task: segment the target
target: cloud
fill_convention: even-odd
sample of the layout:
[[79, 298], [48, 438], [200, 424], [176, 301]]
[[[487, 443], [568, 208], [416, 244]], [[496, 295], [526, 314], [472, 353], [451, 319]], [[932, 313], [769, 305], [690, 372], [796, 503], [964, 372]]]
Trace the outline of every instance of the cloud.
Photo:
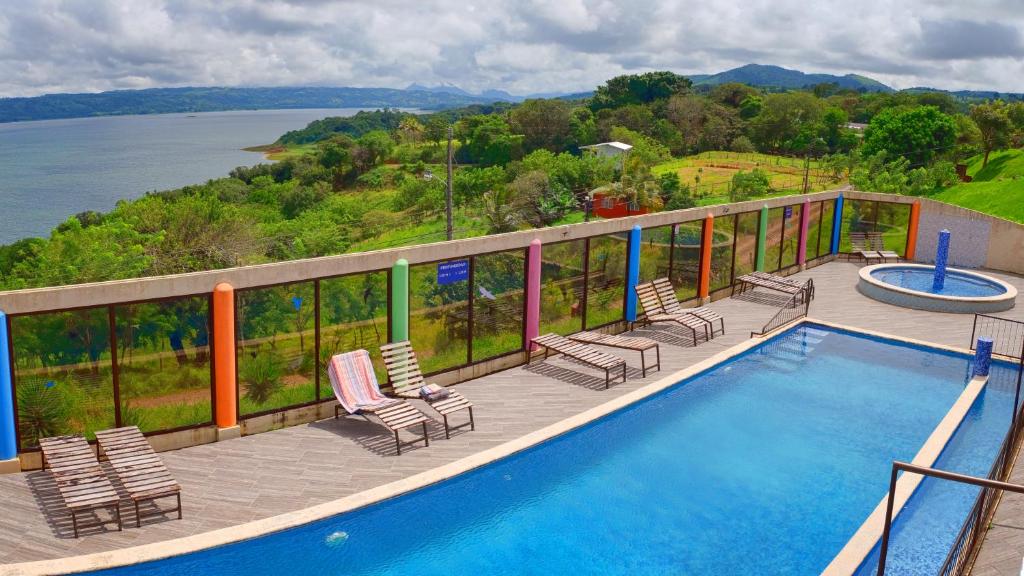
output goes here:
[[931, 60], [972, 60], [1003, 57], [1018, 58], [1024, 56], [1024, 48], [1019, 30], [1013, 26], [996, 22], [977, 22], [960, 20], [921, 22], [921, 34], [920, 41], [911, 52], [918, 57]]
[[517, 93], [590, 90], [613, 75], [663, 69], [684, 73], [709, 73], [752, 62], [776, 64], [809, 72], [861, 73], [898, 87], [927, 86], [1018, 91], [1024, 68], [1021, 33], [1024, 28], [1024, 8], [1018, 0], [977, 0], [966, 4], [945, 0], [863, 0], [853, 3], [842, 0], [721, 0], [714, 2], [691, 0], [465, 0], [457, 4], [443, 0], [23, 0], [5, 3], [0, 15], [0, 96], [22, 96], [46, 93], [189, 85], [252, 86], [313, 85], [403, 87], [411, 83], [453, 83], [470, 90], [498, 88]]

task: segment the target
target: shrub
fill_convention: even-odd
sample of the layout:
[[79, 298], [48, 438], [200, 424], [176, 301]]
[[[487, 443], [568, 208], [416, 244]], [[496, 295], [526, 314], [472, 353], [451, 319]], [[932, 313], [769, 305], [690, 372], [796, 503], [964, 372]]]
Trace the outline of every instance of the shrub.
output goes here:
[[692, 196], [690, 185], [682, 185], [671, 195], [665, 205], [665, 210], [677, 210], [691, 208], [697, 205]]
[[730, 149], [735, 152], [744, 153], [753, 153], [756, 149], [752, 141], [747, 136], [741, 135], [733, 139], [730, 145]]
[[275, 350], [257, 351], [253, 352], [252, 358], [243, 364], [239, 377], [245, 386], [245, 397], [256, 404], [261, 405], [267, 402], [272, 396], [283, 388], [282, 378], [284, 371], [283, 361]]
[[735, 202], [767, 194], [770, 189], [770, 181], [767, 173], [757, 168], [749, 172], [741, 171], [734, 174], [732, 181], [732, 186], [730, 192], [730, 200]]
[[19, 429], [23, 446], [35, 446], [41, 438], [59, 435], [67, 431], [67, 423], [69, 419], [69, 411], [67, 403], [60, 391], [55, 388], [52, 383], [45, 383], [41, 381], [34, 382], [19, 382], [17, 389]]

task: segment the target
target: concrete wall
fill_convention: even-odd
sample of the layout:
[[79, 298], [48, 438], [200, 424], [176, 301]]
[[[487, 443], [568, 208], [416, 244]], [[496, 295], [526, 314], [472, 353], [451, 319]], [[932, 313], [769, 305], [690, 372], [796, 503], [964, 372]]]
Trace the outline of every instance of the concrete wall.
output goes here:
[[957, 267], [974, 268], [984, 268], [1024, 275], [1024, 226], [1013, 222], [964, 208], [924, 198], [921, 201], [921, 216], [917, 242], [917, 260], [924, 262], [934, 262], [938, 231], [948, 229], [951, 233], [950, 264]]

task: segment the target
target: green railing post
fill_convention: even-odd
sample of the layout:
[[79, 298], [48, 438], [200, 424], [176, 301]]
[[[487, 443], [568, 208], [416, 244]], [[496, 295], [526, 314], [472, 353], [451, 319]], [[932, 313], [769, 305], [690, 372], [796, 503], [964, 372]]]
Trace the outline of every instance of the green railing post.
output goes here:
[[758, 271], [765, 271], [765, 258], [767, 238], [768, 218], [768, 207], [765, 205], [761, 208], [759, 216], [758, 235], [755, 268]]
[[409, 340], [409, 262], [405, 259], [398, 259], [392, 267], [391, 288], [391, 310], [392, 342], [398, 342]]

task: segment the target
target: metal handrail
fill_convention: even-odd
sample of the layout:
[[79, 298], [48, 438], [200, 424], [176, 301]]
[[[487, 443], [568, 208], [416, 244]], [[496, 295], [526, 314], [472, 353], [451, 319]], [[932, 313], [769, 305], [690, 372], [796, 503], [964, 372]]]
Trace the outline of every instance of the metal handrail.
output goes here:
[[[751, 338], [763, 336], [780, 327], [808, 315], [810, 302], [814, 296], [814, 286], [813, 279], [808, 279], [804, 284], [800, 292], [794, 294], [776, 313], [762, 328], [760, 332], [751, 331]], [[802, 311], [798, 313], [792, 313], [792, 311], [797, 310], [800, 304], [804, 305]]]
[[[963, 483], [979, 486], [983, 488], [982, 494], [991, 489], [1024, 494], [1024, 486], [987, 478], [982, 478], [915, 465], [895, 460], [892, 465], [889, 491], [887, 501], [885, 522], [880, 546], [877, 576], [884, 576], [890, 536], [894, 504], [894, 497], [898, 475], [902, 471]], [[981, 525], [980, 518], [976, 518], [975, 526]]]

